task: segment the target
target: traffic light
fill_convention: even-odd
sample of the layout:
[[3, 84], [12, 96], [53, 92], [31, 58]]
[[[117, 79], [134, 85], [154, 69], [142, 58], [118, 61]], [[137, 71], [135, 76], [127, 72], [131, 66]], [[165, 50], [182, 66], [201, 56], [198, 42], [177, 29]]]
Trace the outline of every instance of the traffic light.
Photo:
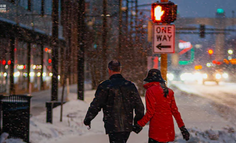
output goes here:
[[200, 26], [200, 36], [201, 38], [205, 38], [205, 26], [206, 25], [202, 24]]
[[211, 55], [215, 52], [211, 49], [209, 49], [208, 52], [209, 55]]
[[168, 1], [170, 2], [165, 3], [161, 3], [157, 2], [158, 3], [152, 3], [151, 8], [151, 16], [153, 23], [169, 23], [167, 24], [174, 22], [176, 20], [177, 14], [177, 5], [176, 5], [172, 2]]
[[51, 59], [48, 59], [48, 62], [49, 64], [53, 62], [52, 61]]

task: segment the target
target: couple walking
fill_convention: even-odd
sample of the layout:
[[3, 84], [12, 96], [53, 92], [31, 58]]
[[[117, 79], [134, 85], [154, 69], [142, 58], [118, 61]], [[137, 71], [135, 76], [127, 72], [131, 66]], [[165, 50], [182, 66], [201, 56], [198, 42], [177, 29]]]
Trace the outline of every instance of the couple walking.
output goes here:
[[[116, 60], [112, 60], [108, 65], [108, 70], [110, 77], [109, 79], [101, 83], [96, 90], [95, 97], [91, 103], [84, 120], [84, 124], [90, 127], [92, 121], [101, 109], [103, 109], [104, 118], [103, 119], [106, 132], [109, 136], [110, 143], [126, 143], [128, 139], [131, 132], [139, 133], [145, 125], [149, 122], [149, 139], [148, 143], [165, 143], [170, 141], [174, 141], [175, 137], [174, 124], [172, 116], [173, 115], [178, 125], [185, 140], [189, 140], [190, 135], [185, 126], [182, 119], [175, 102], [174, 96], [174, 92], [169, 88], [167, 88], [159, 70], [157, 69], [151, 69], [148, 74], [144, 81], [147, 82], [143, 87], [147, 89], [145, 97], [146, 99], [146, 113], [144, 116], [144, 106], [141, 99], [139, 94], [135, 86], [132, 82], [127, 80], [122, 77], [121, 72], [121, 67], [120, 62]], [[134, 110], [135, 116], [133, 117], [133, 112]]]

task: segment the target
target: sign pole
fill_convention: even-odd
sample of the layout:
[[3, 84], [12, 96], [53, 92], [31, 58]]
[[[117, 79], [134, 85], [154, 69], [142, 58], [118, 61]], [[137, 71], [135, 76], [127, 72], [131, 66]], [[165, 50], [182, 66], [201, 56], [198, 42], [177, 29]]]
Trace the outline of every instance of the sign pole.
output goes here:
[[[168, 56], [167, 54], [161, 54], [161, 73], [164, 80], [167, 81], [167, 70]], [[161, 0], [161, 2], [168, 2], [168, 0]]]

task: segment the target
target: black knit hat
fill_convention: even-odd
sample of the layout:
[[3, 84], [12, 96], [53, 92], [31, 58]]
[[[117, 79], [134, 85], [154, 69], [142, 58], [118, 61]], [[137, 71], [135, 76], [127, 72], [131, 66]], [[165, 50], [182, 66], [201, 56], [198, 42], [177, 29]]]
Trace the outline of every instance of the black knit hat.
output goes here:
[[150, 70], [149, 71], [147, 76], [144, 80], [144, 81], [149, 82], [164, 82], [166, 81], [162, 78], [160, 70], [156, 69], [152, 69]]

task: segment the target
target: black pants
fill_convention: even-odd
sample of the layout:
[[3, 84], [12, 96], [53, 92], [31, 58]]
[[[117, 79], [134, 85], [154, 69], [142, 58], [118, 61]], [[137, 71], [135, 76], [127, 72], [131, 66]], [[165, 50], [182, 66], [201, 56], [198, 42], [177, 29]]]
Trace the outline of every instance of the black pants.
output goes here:
[[109, 135], [109, 139], [110, 143], [126, 143], [130, 135], [130, 132], [119, 132], [115, 133], [110, 133]]
[[149, 138], [149, 139], [148, 143], [169, 143], [167, 142], [159, 142], [153, 139]]

